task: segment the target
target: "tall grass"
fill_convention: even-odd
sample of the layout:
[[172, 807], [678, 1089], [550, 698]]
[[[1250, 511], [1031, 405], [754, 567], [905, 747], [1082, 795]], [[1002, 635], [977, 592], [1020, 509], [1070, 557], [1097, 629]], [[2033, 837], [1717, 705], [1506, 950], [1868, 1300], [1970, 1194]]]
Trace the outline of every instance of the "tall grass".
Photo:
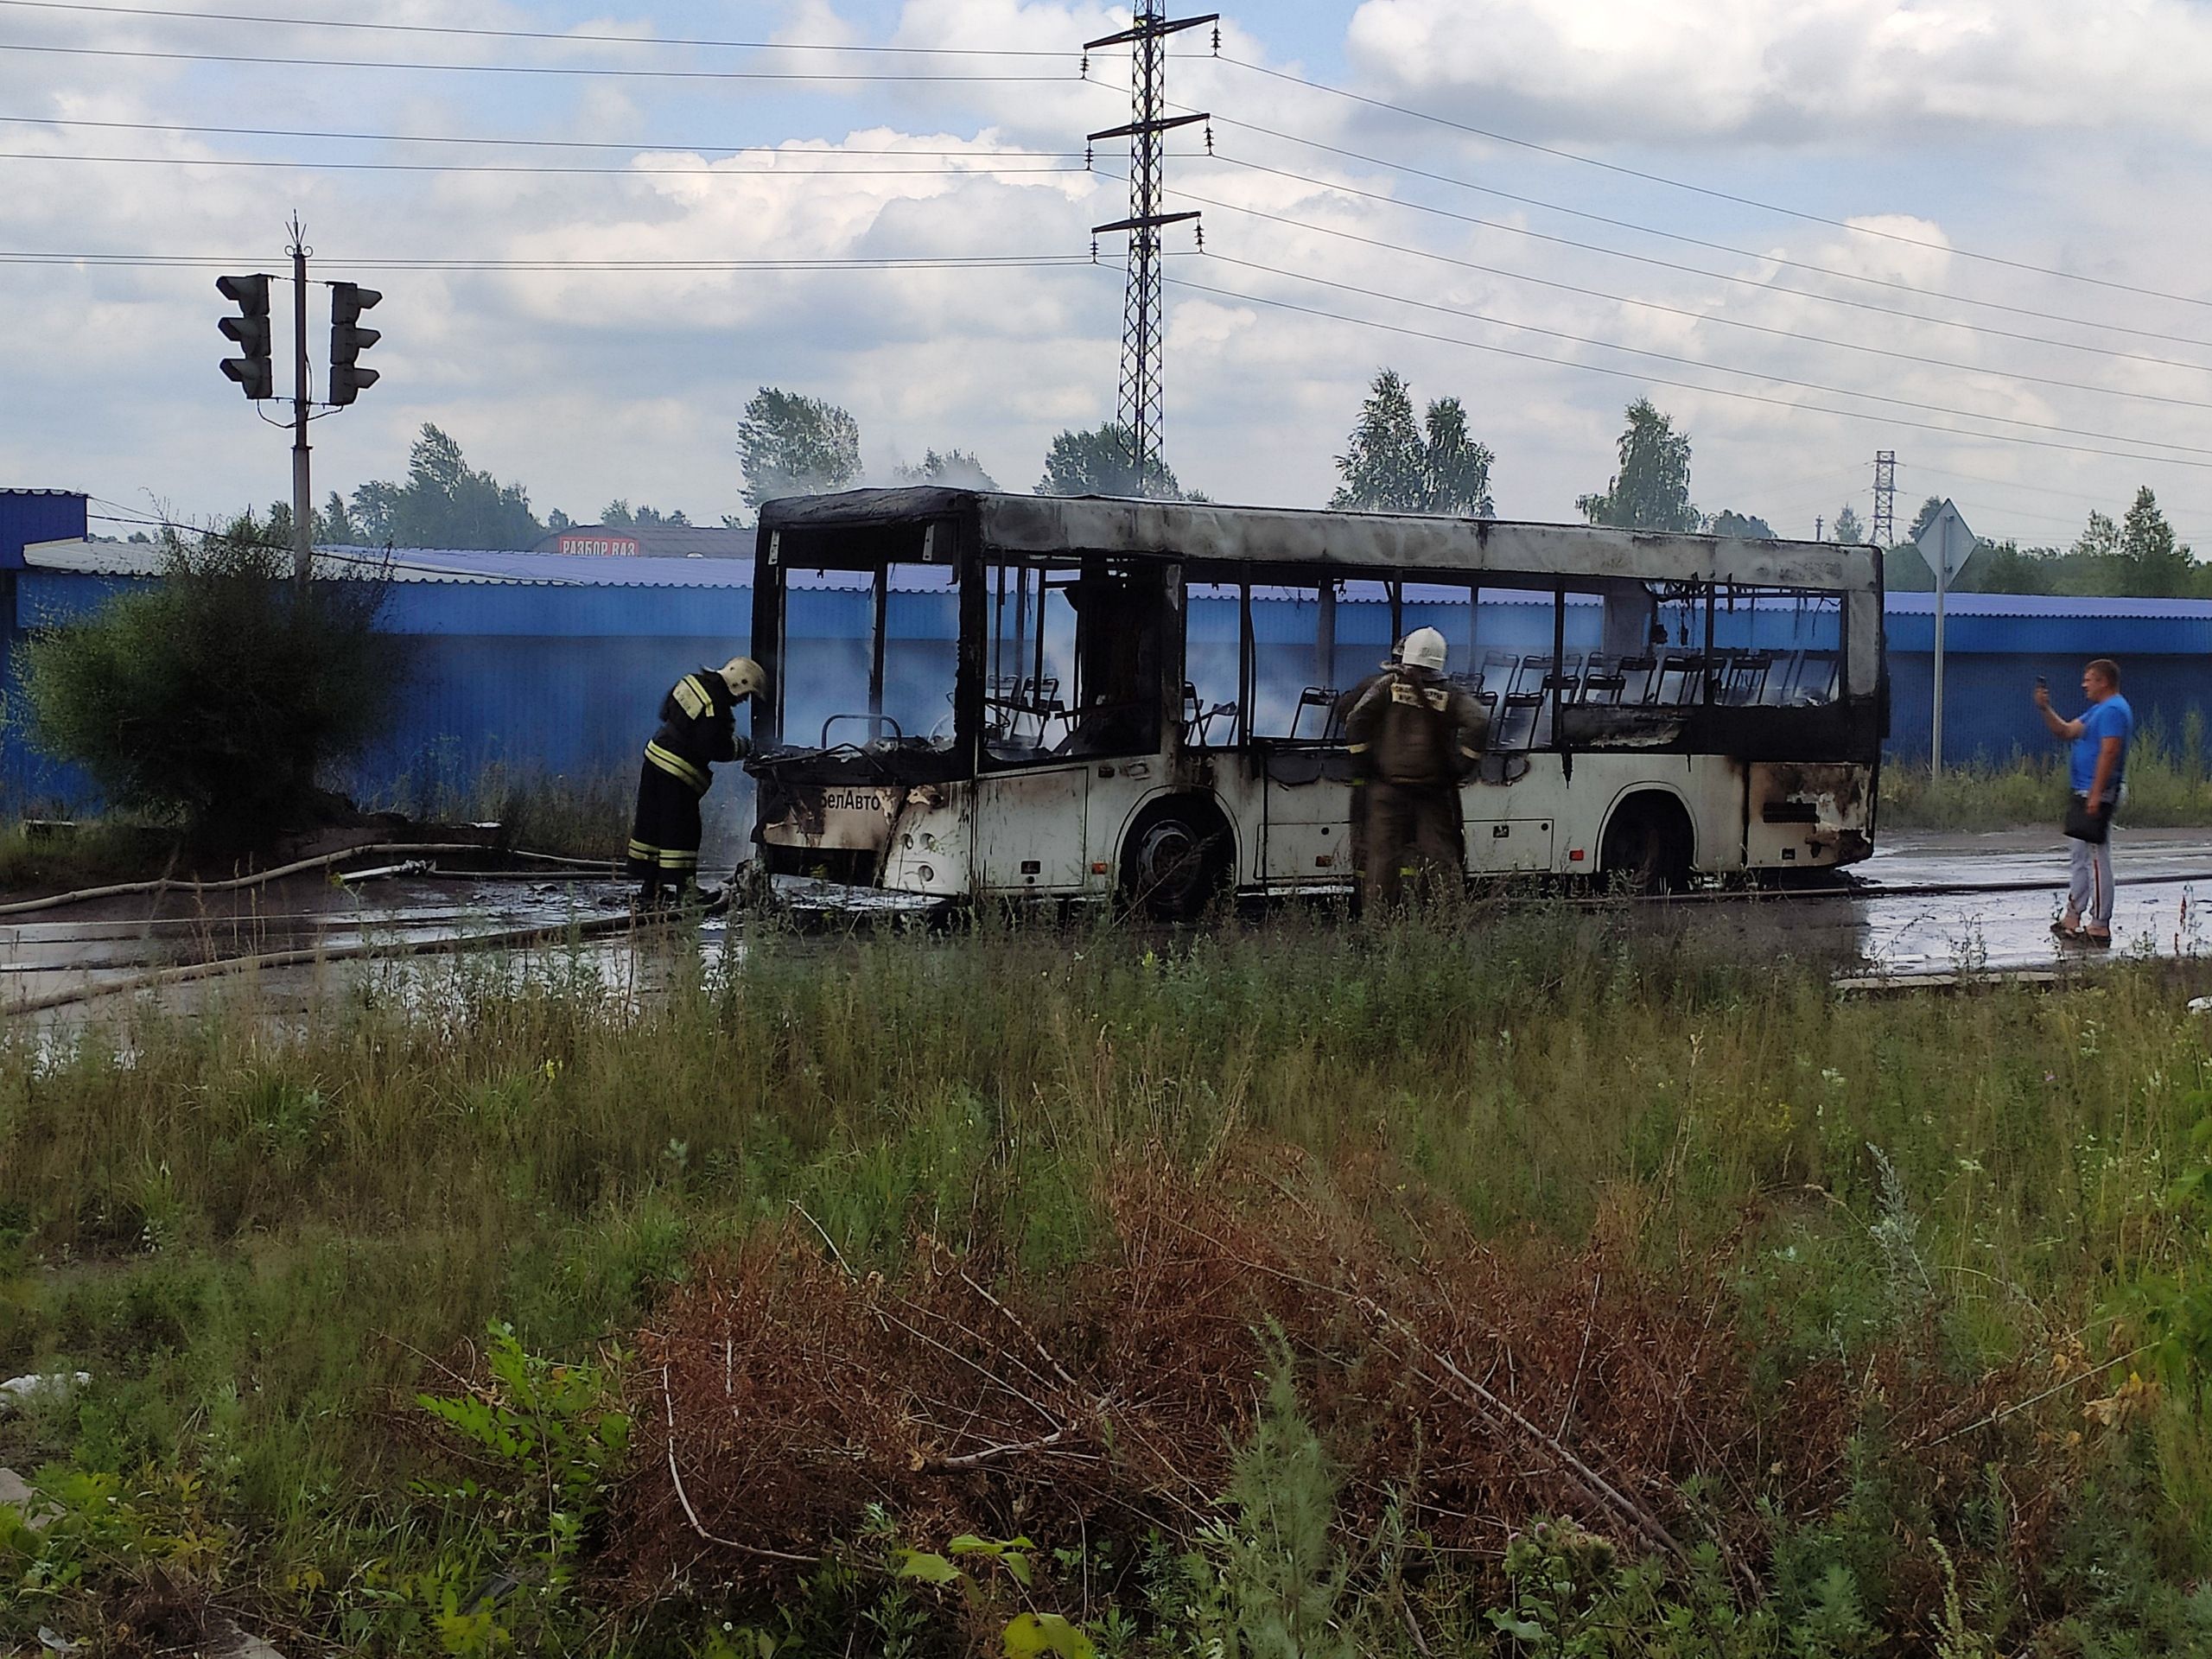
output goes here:
[[419, 821], [433, 823], [501, 823], [514, 845], [569, 856], [620, 858], [626, 845], [635, 787], [635, 772], [615, 768], [556, 772], [540, 766], [493, 760], [472, 767], [463, 766], [450, 743], [433, 743], [417, 753], [405, 771], [361, 794], [373, 809], [401, 811]]
[[[1880, 780], [1881, 828], [1982, 830], [2023, 825], [2056, 825], [2063, 817], [2069, 790], [2065, 750], [2055, 744], [2032, 755], [2016, 752], [2008, 761], [1993, 762], [1979, 759], [1960, 765], [1947, 765], [1940, 780], [1933, 780], [1926, 762], [1885, 762]], [[2117, 823], [2150, 827], [2212, 827], [2212, 771], [2209, 771], [2203, 716], [2192, 706], [2177, 738], [2154, 713], [2131, 745], [2126, 765], [2126, 794]]]
[[[611, 997], [590, 963], [548, 957], [523, 982], [475, 964], [435, 982], [372, 980], [293, 1022], [270, 1020], [250, 995], [188, 1020], [150, 1009], [59, 1048], [24, 1028], [0, 1034], [0, 1371], [81, 1366], [97, 1377], [75, 1416], [0, 1427], [0, 1458], [128, 1467], [145, 1459], [209, 1468], [264, 1579], [349, 1573], [418, 1534], [420, 1450], [391, 1431], [390, 1402], [498, 1317], [535, 1350], [577, 1356], [626, 1331], [696, 1250], [801, 1210], [856, 1269], [897, 1265], [918, 1231], [1051, 1272], [1095, 1248], [1103, 1178], [1121, 1160], [1165, 1157], [1191, 1172], [1255, 1155], [1390, 1236], [1412, 1239], [1421, 1205], [1448, 1203], [1486, 1236], [1608, 1248], [1662, 1272], [1692, 1250], [1724, 1249], [1738, 1265], [1745, 1335], [1776, 1386], [1816, 1357], [1861, 1354], [1891, 1314], [1899, 1243], [1946, 1300], [1967, 1366], [2108, 1338], [2100, 1311], [2198, 1259], [2202, 1241], [2164, 1201], [2212, 1088], [2204, 1027], [2168, 969], [2122, 963], [2094, 985], [2061, 992], [1845, 1002], [1779, 933], [1750, 962], [1740, 941], [1536, 906], [1454, 925], [1341, 925], [1317, 918], [1189, 939], [982, 927], [961, 936], [821, 943], [759, 934], [720, 972], [672, 955], [664, 995]], [[2175, 1402], [2132, 1464], [2141, 1516], [2171, 1532], [2176, 1573], [2212, 1567], [2212, 1529], [2182, 1501], [2212, 1463], [2195, 1408]]]

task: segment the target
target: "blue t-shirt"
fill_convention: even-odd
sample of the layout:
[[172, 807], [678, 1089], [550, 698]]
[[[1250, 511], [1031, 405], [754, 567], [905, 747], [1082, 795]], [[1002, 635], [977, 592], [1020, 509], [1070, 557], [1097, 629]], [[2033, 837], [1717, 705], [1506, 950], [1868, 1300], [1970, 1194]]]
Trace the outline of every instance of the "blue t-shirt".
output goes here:
[[2075, 793], [2087, 796], [2094, 780], [2098, 755], [2104, 739], [2118, 738], [2122, 743], [2120, 760], [2107, 784], [2107, 798], [2116, 795], [2126, 762], [2126, 747], [2133, 735], [2133, 711], [2124, 697], [2116, 692], [2103, 701], [2089, 706], [2082, 716], [2082, 734], [2072, 744], [2070, 772], [2071, 787]]

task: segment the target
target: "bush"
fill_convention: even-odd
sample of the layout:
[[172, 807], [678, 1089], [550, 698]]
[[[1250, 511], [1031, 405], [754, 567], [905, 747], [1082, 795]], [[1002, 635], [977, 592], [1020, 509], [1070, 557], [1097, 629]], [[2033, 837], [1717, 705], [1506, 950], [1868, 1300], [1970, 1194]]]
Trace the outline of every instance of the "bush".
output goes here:
[[368, 743], [386, 725], [404, 665], [397, 640], [377, 630], [386, 588], [380, 576], [317, 580], [302, 593], [291, 581], [291, 552], [249, 513], [226, 531], [188, 541], [169, 532], [164, 576], [156, 587], [117, 595], [87, 617], [35, 630], [26, 646], [24, 677], [33, 740], [42, 751], [89, 772], [111, 807], [183, 824], [203, 842], [247, 845], [315, 822], [329, 804], [316, 785], [326, 767]]

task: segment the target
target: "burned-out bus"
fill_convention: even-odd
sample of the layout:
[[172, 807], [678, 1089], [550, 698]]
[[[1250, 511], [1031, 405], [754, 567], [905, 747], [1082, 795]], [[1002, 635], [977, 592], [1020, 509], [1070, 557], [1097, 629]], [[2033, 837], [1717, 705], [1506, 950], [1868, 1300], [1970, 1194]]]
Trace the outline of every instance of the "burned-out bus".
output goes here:
[[1308, 893], [1349, 886], [1353, 762], [1341, 731], [1340, 699], [1416, 626], [1436, 626], [1449, 644], [1447, 671], [1491, 715], [1488, 751], [1462, 788], [1469, 876], [1540, 872], [1680, 884], [1700, 874], [1798, 870], [1847, 864], [1869, 855], [1886, 708], [1880, 562], [1871, 547], [1445, 518], [912, 487], [774, 500], [760, 515], [753, 645], [774, 690], [753, 717], [758, 852], [767, 870], [944, 900], [994, 897], [1122, 898], [1161, 915], [1188, 914], [1224, 887], [1246, 894]]

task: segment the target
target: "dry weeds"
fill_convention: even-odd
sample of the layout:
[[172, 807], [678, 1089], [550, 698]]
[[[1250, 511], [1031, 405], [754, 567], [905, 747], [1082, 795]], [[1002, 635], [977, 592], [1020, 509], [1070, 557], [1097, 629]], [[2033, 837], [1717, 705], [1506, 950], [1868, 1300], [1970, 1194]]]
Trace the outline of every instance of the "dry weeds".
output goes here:
[[1414, 1249], [1389, 1249], [1369, 1226], [1300, 1194], [1294, 1162], [1191, 1181], [1152, 1162], [1118, 1173], [1108, 1195], [1113, 1239], [1090, 1266], [1046, 1284], [925, 1239], [897, 1277], [849, 1272], [802, 1217], [707, 1262], [642, 1332], [632, 1383], [641, 1440], [614, 1530], [622, 1562], [641, 1593], [676, 1579], [760, 1581], [836, 1548], [879, 1503], [917, 1540], [1026, 1533], [1046, 1546], [1153, 1527], [1185, 1537], [1211, 1516], [1264, 1393], [1271, 1325], [1289, 1339], [1311, 1414], [1344, 1467], [1344, 1522], [1363, 1535], [1394, 1499], [1439, 1548], [1492, 1556], [1534, 1515], [1567, 1516], [1643, 1553], [1675, 1554], [1709, 1536], [1746, 1592], [1770, 1533], [1758, 1508], [1809, 1519], [1834, 1508], [1849, 1479], [1845, 1444], [1876, 1400], [1893, 1437], [1963, 1498], [2015, 1420], [1984, 1423], [2007, 1389], [2004, 1376], [1958, 1387], [1898, 1342], [1861, 1376], [1816, 1365], [1765, 1402], [1756, 1401], [1719, 1254], [1662, 1279], [1593, 1251], [1497, 1248], [1476, 1242], [1450, 1213], [1421, 1211]]

